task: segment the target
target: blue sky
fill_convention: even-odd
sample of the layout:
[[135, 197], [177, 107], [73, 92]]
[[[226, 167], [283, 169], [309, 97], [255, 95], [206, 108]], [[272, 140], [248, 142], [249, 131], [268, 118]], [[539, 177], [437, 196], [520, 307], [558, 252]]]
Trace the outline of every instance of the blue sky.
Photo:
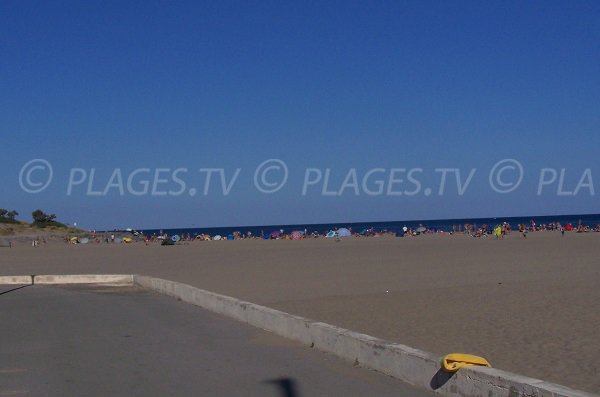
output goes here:
[[[135, 227], [139, 228], [399, 220], [542, 214], [598, 213], [600, 189], [600, 29], [600, 2], [560, 2], [383, 2], [54, 2], [6, 1], [0, 3], [0, 123], [3, 145], [0, 174], [3, 184], [0, 207], [18, 210], [26, 221], [36, 207], [57, 214], [60, 220], [90, 228]], [[171, 195], [132, 194], [126, 185], [121, 195], [117, 179], [110, 179], [117, 167], [124, 181], [138, 168], [150, 169], [135, 181], [153, 177], [157, 169], [169, 169], [163, 190], [178, 190], [171, 172], [183, 167], [184, 194]], [[384, 169], [365, 184], [389, 183], [391, 169], [423, 169], [413, 174], [420, 183], [417, 195], [366, 195], [361, 179], [372, 168]], [[257, 166], [267, 159], [280, 159], [289, 167], [286, 185], [268, 195], [257, 190], [252, 179]], [[490, 188], [489, 171], [502, 159], [516, 159], [524, 169], [521, 186], [503, 195]], [[43, 159], [52, 165], [53, 179], [46, 189], [36, 194], [23, 191], [19, 172], [32, 159]], [[463, 196], [452, 183], [440, 195], [440, 168], [459, 169], [464, 182], [472, 169], [477, 169]], [[227, 181], [241, 169], [228, 195], [223, 194], [215, 173], [207, 195], [202, 194], [205, 179], [199, 168], [222, 168]], [[309, 185], [303, 196], [307, 168], [330, 169], [329, 186], [324, 190], [322, 181]], [[549, 181], [538, 195], [542, 168], [565, 169], [563, 187]], [[335, 195], [322, 195], [323, 190], [339, 192], [348, 174], [354, 168], [359, 190], [352, 186]], [[86, 180], [68, 191], [72, 169], [80, 169]], [[418, 190], [404, 179], [390, 190], [404, 192]], [[91, 191], [101, 191], [114, 182], [104, 195], [88, 194], [91, 170], [95, 168]], [[45, 175], [39, 170], [31, 172], [30, 180], [41, 184]], [[500, 179], [505, 182], [515, 175], [509, 168]], [[280, 176], [273, 170], [265, 178], [272, 183]]]

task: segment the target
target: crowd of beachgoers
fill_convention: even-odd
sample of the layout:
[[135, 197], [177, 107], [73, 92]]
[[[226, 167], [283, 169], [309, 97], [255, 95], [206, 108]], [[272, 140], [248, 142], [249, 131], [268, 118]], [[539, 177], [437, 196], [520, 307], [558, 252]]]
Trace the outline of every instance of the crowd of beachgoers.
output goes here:
[[[358, 238], [389, 237], [414, 237], [433, 234], [458, 235], [464, 235], [483, 238], [495, 237], [501, 239], [512, 233], [519, 233], [522, 238], [527, 238], [529, 233], [542, 232], [576, 233], [600, 232], [600, 225], [588, 226], [580, 221], [575, 224], [571, 223], [562, 224], [558, 222], [539, 224], [532, 220], [527, 224], [519, 224], [514, 227], [506, 222], [498, 223], [494, 225], [483, 224], [479, 225], [475, 224], [453, 225], [450, 230], [444, 230], [427, 227], [421, 224], [415, 227], [405, 226], [397, 230], [367, 228], [357, 231], [349, 227], [334, 228], [322, 231], [296, 230], [287, 231], [283, 229], [268, 231], [262, 230], [258, 233], [235, 231], [228, 234], [189, 233], [171, 234], [161, 231], [150, 234], [129, 229], [124, 231], [102, 232], [91, 231], [85, 236], [70, 236], [66, 235], [61, 239], [67, 244], [78, 244], [99, 243], [113, 244], [143, 242], [147, 245], [158, 243], [168, 245], [201, 241], [222, 241], [255, 239], [260, 240], [294, 240], [328, 238], [339, 240], [350, 237]], [[36, 247], [46, 244], [50, 238], [42, 236], [36, 236], [29, 239], [31, 246]], [[22, 238], [13, 241], [8, 239], [5, 245], [11, 246], [16, 242], [24, 242]]]
[[590, 232], [600, 232], [600, 224], [593, 227], [588, 226], [580, 222], [576, 225], [569, 223], [564, 225], [557, 222], [545, 224], [536, 224], [533, 220], [528, 224], [518, 224], [514, 229], [509, 223], [505, 222], [490, 226], [486, 224], [478, 225], [474, 224], [454, 225], [451, 231], [438, 230], [420, 225], [416, 227], [404, 227], [398, 231], [386, 230], [377, 230], [372, 228], [355, 231], [350, 228], [339, 228], [321, 231], [295, 230], [287, 232], [283, 229], [255, 234], [251, 232], [234, 231], [226, 235], [199, 233], [195, 234], [185, 233], [170, 235], [162, 231], [149, 235], [137, 231], [102, 233], [91, 232], [89, 238], [65, 237], [65, 243], [128, 243], [140, 241], [146, 244], [160, 243], [166, 245], [196, 241], [223, 241], [252, 239], [269, 240], [295, 240], [325, 238], [332, 238], [337, 240], [349, 237], [361, 238], [378, 237], [413, 237], [430, 234], [465, 235], [473, 237], [489, 237], [502, 238], [514, 232], [518, 232], [525, 239], [529, 233], [547, 231], [558, 232], [563, 235], [567, 232], [585, 233]]
[[[528, 233], [532, 232], [551, 231], [558, 231], [563, 235], [567, 232], [587, 233], [588, 232], [600, 232], [600, 224], [593, 227], [583, 224], [580, 220], [576, 226], [570, 223], [564, 225], [559, 222], [553, 222], [545, 224], [538, 224], [532, 219], [529, 224], [518, 224], [516, 229], [520, 233], [522, 237], [526, 238]], [[491, 235], [501, 238], [513, 231], [512, 227], [508, 222], [504, 222], [491, 227], [486, 224], [479, 226], [472, 224], [466, 224], [463, 229], [462, 225], [453, 226], [453, 233], [463, 233], [471, 235], [473, 237], [485, 237]]]

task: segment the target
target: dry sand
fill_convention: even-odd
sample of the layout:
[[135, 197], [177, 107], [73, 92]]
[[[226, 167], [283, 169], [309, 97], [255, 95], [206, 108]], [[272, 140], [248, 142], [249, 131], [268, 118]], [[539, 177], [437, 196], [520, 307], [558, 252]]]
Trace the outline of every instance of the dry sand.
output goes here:
[[54, 243], [35, 248], [22, 243], [13, 248], [0, 248], [0, 275], [100, 273], [135, 273], [155, 276], [187, 283], [192, 285], [440, 354], [464, 352], [482, 355], [495, 367], [600, 394], [600, 234], [586, 234], [539, 232], [522, 239], [515, 233], [503, 240], [470, 238], [462, 235], [436, 235], [413, 238], [347, 238], [340, 242], [334, 240], [199, 242], [165, 247], [140, 243], [128, 245], [69, 245]]

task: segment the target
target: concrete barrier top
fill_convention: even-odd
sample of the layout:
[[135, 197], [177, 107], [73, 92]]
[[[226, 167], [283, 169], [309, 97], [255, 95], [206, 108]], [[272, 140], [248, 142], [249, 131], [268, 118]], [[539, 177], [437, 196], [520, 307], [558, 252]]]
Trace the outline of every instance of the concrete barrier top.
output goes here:
[[20, 275], [18, 276], [0, 276], [0, 285], [26, 284], [32, 284], [32, 276], [28, 275]]
[[133, 284], [133, 275], [104, 275], [100, 274], [94, 275], [89, 274], [87, 275], [30, 275], [8, 276], [0, 276], [0, 285], [5, 284], [44, 284], [48, 285], [53, 284], [113, 284], [117, 285], [122, 284]]
[[133, 275], [34, 275], [34, 284], [94, 284], [98, 283], [123, 284], [133, 284]]

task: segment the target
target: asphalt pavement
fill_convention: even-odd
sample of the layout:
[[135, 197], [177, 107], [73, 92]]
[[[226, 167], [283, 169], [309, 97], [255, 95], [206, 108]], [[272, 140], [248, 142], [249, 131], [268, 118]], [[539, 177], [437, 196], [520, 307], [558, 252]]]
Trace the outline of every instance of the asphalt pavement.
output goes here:
[[354, 366], [349, 362], [174, 299], [135, 287], [75, 286], [8, 286], [0, 286], [0, 396], [261, 396], [298, 397], [305, 396], [393, 396], [430, 397], [434, 394], [414, 388], [388, 376], [363, 368]]

